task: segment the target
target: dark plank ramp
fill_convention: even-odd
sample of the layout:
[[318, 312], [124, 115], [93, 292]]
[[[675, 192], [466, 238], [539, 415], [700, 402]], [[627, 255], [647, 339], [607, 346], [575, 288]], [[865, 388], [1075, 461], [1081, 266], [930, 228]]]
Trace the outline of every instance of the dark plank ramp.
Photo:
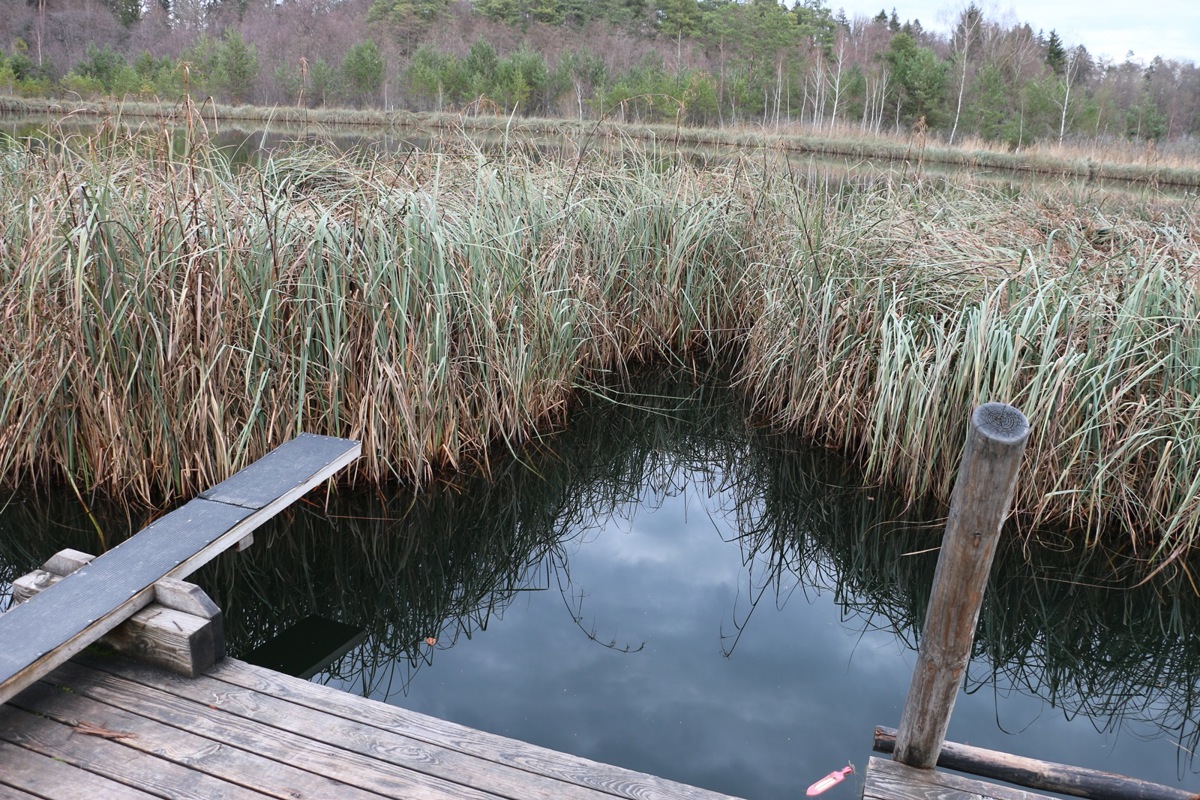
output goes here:
[[606, 800], [617, 797], [645, 800], [729, 800], [728, 796], [492, 735], [227, 659], [204, 677], [187, 680], [122, 659], [86, 658], [55, 671], [47, 680], [69, 686], [74, 693], [210, 737], [217, 737], [267, 758], [283, 760], [322, 775], [389, 796], [419, 798], [509, 798], [513, 800]]
[[1013, 787], [981, 781], [957, 775], [931, 770], [918, 769], [878, 757], [870, 757], [863, 794], [864, 800], [1053, 800], [1047, 795], [1043, 795]]
[[178, 509], [162, 517], [130, 539], [0, 617], [0, 704], [6, 701], [151, 602], [158, 579], [185, 577], [237, 542], [277, 512], [357, 457], [362, 447], [352, 440], [302, 434]]

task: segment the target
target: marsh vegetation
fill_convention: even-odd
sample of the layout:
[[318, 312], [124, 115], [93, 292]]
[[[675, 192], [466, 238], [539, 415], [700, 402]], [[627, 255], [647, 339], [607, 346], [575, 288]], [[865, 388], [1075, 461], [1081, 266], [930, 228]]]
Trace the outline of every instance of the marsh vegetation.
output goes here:
[[947, 500], [969, 409], [999, 398], [1023, 408], [1034, 428], [1015, 505], [1026, 531], [1051, 520], [1159, 565], [1180, 561], [1195, 541], [1200, 523], [1200, 425], [1200, 317], [1195, 203], [1140, 194], [1034, 188], [925, 175], [917, 162], [899, 175], [829, 178], [797, 175], [773, 150], [754, 150], [715, 166], [692, 163], [668, 147], [623, 140], [602, 149], [586, 138], [553, 160], [516, 142], [484, 150], [459, 134], [400, 152], [338, 151], [313, 142], [271, 153], [256, 168], [234, 168], [207, 144], [194, 115], [182, 149], [166, 130], [65, 137], [40, 150], [8, 145], [0, 152], [1, 476], [9, 486], [67, 482], [81, 494], [100, 490], [160, 506], [202, 488], [302, 429], [363, 439], [365, 456], [353, 471], [355, 483], [413, 482], [476, 464], [561, 424], [580, 392], [610, 384], [639, 363], [724, 364], [760, 422], [852, 456], [871, 481], [888, 482], [914, 501]]

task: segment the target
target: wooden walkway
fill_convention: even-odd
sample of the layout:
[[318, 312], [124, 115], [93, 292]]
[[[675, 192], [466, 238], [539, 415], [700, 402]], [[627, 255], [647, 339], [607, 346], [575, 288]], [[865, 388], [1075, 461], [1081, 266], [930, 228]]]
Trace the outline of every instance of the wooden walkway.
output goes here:
[[1049, 796], [1036, 793], [1024, 789], [978, 780], [955, 774], [938, 771], [913, 768], [888, 759], [871, 757], [867, 771], [862, 800], [1052, 800]]
[[140, 798], [160, 798], [208, 800], [260, 798], [346, 800], [387, 797], [411, 800], [609, 800], [614, 797], [635, 800], [717, 800], [726, 796], [496, 736], [228, 659], [196, 678], [186, 678], [121, 658], [86, 654], [64, 664], [0, 708], [0, 798]]

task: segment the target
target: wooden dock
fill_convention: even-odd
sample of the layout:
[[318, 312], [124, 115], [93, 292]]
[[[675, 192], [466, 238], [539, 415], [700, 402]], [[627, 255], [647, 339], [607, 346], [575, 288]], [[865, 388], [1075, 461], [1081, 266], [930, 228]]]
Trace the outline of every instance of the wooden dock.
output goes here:
[[573, 800], [650, 799], [728, 800], [727, 796], [482, 732], [228, 659], [196, 678], [187, 678], [121, 658], [86, 655], [63, 665], [0, 708], [0, 798], [172, 798], [204, 800], [250, 798], [345, 800], [387, 797], [411, 800]]

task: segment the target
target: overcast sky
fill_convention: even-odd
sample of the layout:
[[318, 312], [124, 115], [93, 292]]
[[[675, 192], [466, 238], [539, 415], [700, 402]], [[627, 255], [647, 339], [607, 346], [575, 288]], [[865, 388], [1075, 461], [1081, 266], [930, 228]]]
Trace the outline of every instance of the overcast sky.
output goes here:
[[[1200, 3], [1195, 0], [1153, 0], [1133, 3], [1124, 0], [976, 0], [988, 18], [1029, 23], [1034, 30], [1056, 30], [1067, 45], [1084, 44], [1094, 56], [1108, 56], [1120, 62], [1131, 49], [1136, 59], [1147, 63], [1156, 55], [1200, 63]], [[926, 29], [949, 30], [949, 22], [968, 4], [967, 0], [828, 0], [829, 7], [835, 11], [841, 6], [850, 19], [857, 15], [876, 16], [882, 7], [890, 13], [894, 6], [901, 21], [919, 19]]]

